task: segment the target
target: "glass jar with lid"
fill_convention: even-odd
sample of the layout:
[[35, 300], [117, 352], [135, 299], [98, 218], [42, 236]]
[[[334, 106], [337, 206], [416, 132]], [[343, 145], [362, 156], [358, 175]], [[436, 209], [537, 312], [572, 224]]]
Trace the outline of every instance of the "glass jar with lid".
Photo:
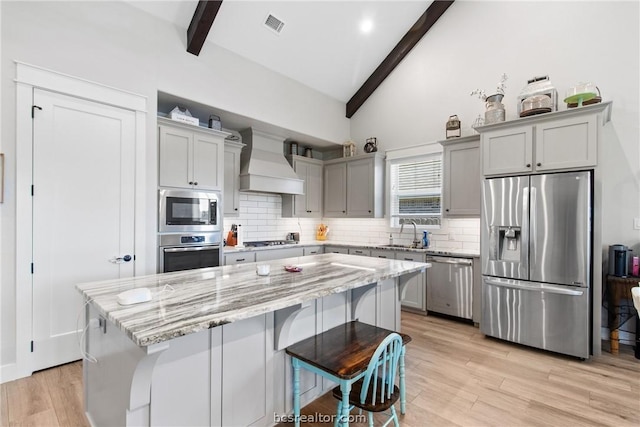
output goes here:
[[558, 100], [557, 91], [551, 83], [548, 76], [539, 76], [528, 80], [528, 84], [521, 91], [517, 98], [517, 113], [518, 117], [521, 117], [524, 110], [523, 105], [523, 101], [536, 95], [540, 95], [549, 96], [551, 103], [551, 111], [557, 111], [558, 107]]

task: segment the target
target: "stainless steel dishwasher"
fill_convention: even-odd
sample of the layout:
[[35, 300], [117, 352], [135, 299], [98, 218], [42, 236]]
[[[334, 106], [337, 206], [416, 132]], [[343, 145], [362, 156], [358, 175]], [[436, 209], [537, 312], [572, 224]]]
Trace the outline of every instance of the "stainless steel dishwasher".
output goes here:
[[445, 314], [466, 319], [472, 319], [473, 288], [473, 272], [472, 259], [438, 256], [426, 256], [426, 262], [431, 263], [432, 267], [427, 269], [427, 311]]

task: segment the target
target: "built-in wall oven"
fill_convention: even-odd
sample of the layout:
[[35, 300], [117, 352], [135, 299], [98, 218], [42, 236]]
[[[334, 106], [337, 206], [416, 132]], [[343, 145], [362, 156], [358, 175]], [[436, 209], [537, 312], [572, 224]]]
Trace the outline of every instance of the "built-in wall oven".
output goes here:
[[173, 234], [163, 234], [159, 235], [159, 256], [158, 271], [161, 273], [219, 266], [221, 263], [221, 232], [214, 232], [212, 233], [195, 233]]
[[220, 213], [221, 201], [221, 196], [219, 192], [207, 191], [197, 191], [173, 189], [159, 189], [159, 233], [204, 232], [222, 232], [222, 218]]
[[222, 222], [221, 210], [221, 196], [219, 192], [209, 191], [197, 191], [181, 189], [164, 189], [159, 190], [158, 246], [159, 250], [158, 261], [158, 269], [160, 273], [219, 266], [221, 262]]

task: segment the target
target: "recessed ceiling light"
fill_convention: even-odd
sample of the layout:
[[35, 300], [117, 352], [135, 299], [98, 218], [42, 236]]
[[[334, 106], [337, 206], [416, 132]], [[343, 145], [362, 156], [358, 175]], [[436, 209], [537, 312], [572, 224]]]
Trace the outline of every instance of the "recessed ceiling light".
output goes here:
[[360, 30], [364, 33], [366, 34], [372, 31], [373, 27], [373, 21], [369, 19], [364, 19], [366, 20], [361, 21], [360, 26]]

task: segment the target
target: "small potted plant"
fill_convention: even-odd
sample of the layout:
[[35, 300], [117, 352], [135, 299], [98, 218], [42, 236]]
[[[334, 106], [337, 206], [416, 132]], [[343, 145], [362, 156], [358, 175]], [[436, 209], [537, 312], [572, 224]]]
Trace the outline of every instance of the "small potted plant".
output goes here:
[[506, 81], [509, 77], [504, 72], [497, 86], [495, 94], [487, 96], [484, 90], [476, 89], [470, 93], [471, 96], [476, 95], [483, 101], [490, 102], [501, 102], [504, 96], [506, 85]]
[[480, 100], [485, 101], [486, 112], [485, 110], [485, 124], [493, 123], [505, 120], [505, 112], [504, 107], [501, 103], [502, 99], [503, 99], [506, 86], [507, 75], [504, 72], [499, 82], [497, 85], [495, 94], [487, 96], [484, 90], [476, 89], [469, 94], [472, 96], [476, 94]]

